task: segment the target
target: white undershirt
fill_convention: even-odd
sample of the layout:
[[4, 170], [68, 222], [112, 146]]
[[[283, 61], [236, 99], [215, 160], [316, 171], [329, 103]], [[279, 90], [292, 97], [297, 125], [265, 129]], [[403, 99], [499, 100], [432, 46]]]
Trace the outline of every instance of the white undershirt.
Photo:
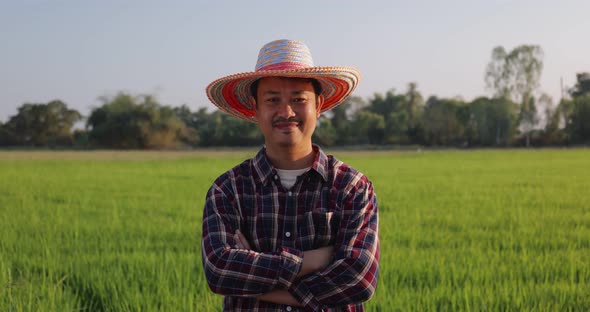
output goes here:
[[290, 189], [295, 184], [297, 177], [303, 174], [308, 171], [311, 167], [306, 167], [308, 168], [292, 170], [276, 169], [278, 175], [279, 175], [281, 183], [286, 189]]

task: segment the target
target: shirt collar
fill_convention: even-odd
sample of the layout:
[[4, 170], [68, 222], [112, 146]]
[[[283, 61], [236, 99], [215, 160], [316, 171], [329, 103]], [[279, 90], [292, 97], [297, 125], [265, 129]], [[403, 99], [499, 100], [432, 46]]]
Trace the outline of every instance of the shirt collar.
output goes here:
[[325, 181], [329, 180], [328, 179], [327, 174], [328, 176], [328, 158], [327, 156], [319, 146], [314, 144], [313, 148], [316, 153], [314, 161], [311, 170], [315, 170], [323, 179]]
[[[266, 149], [263, 147], [257, 154], [253, 159], [253, 165], [255, 170], [260, 178], [262, 184], [266, 184], [276, 173], [266, 154]], [[313, 149], [315, 152], [315, 158], [310, 170], [314, 170], [322, 177], [325, 182], [327, 179], [328, 157], [318, 145], [313, 144]]]

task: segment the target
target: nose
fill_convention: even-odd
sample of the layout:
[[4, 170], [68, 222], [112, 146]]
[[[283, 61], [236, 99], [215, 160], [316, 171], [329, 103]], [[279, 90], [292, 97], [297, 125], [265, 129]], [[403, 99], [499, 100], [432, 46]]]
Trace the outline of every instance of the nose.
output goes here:
[[290, 102], [286, 101], [281, 101], [281, 102], [278, 108], [278, 113], [277, 113], [279, 116], [284, 118], [287, 119], [296, 115], [292, 107]]

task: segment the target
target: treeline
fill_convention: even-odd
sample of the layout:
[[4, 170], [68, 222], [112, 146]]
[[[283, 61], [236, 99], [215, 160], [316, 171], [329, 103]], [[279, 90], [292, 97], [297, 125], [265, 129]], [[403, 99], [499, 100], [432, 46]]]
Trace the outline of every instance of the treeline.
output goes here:
[[569, 92], [570, 96], [560, 101], [558, 105], [554, 105], [550, 97], [542, 94], [538, 99], [531, 96], [528, 100], [527, 110], [507, 97], [480, 97], [470, 102], [457, 98], [439, 98], [433, 95], [424, 101], [415, 84], [410, 83], [405, 93], [397, 94], [392, 90], [384, 95], [376, 94], [370, 99], [365, 101], [359, 98], [353, 98], [332, 111], [331, 115], [322, 117], [316, 133], [316, 140], [326, 145], [352, 145], [361, 144], [384, 145], [406, 145], [474, 147], [543, 146], [560, 146], [590, 144], [590, 74], [578, 74], [578, 83]]
[[[413, 82], [403, 94], [392, 91], [366, 99], [354, 97], [320, 117], [314, 137], [315, 142], [325, 146], [372, 145], [413, 145], [467, 147], [497, 147], [526, 145], [527, 138], [532, 146], [548, 146], [582, 144], [590, 144], [590, 74], [579, 74], [576, 86], [570, 90], [570, 96], [554, 106], [546, 95], [529, 99], [530, 105], [535, 112], [535, 116], [524, 121], [521, 106], [506, 98], [499, 97], [495, 98], [481, 97], [469, 102], [456, 98], [440, 98], [432, 96], [425, 100]], [[255, 124], [239, 120], [220, 111], [209, 112], [204, 108], [192, 112], [187, 106], [175, 107], [162, 105], [152, 96], [133, 96], [124, 92], [113, 97], [102, 99], [103, 105], [92, 110], [87, 119], [58, 99], [47, 103], [25, 104], [4, 124], [0, 123], [0, 146], [99, 148], [130, 149], [157, 149], [218, 146], [250, 146], [263, 144], [263, 138]], [[73, 127], [85, 120], [85, 127]]]
[[[509, 51], [500, 46], [493, 49], [485, 74], [486, 87], [494, 93], [492, 97], [480, 97], [470, 102], [457, 98], [440, 98], [432, 96], [425, 100], [414, 83], [410, 83], [406, 91], [399, 94], [393, 90], [367, 99], [353, 97], [320, 117], [313, 141], [327, 146], [374, 145], [411, 145], [467, 147], [548, 146], [560, 146], [590, 144], [590, 73], [579, 73], [575, 84], [556, 106], [549, 96], [537, 91], [543, 66], [543, 50], [537, 45], [520, 45]], [[137, 96], [121, 93], [113, 97], [103, 97], [101, 106], [93, 109], [87, 119], [58, 99], [47, 103], [25, 104], [4, 124], [0, 122], [0, 147], [64, 147], [87, 148], [143, 149], [185, 148], [219, 146], [250, 146], [263, 144], [262, 135], [255, 124], [240, 120], [219, 111], [208, 112], [204, 107], [194, 112], [185, 105], [178, 107], [162, 105], [152, 95]], [[85, 122], [84, 128], [75, 126]]]

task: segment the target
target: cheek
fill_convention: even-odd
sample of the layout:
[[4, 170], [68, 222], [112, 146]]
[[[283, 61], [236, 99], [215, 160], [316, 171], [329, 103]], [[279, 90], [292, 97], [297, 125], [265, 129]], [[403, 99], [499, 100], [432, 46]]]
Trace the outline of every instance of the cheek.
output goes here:
[[262, 109], [260, 109], [256, 111], [256, 116], [262, 119], [267, 118], [272, 115], [272, 111], [270, 109], [266, 108]]
[[311, 107], [308, 112], [308, 114], [311, 118], [312, 115], [315, 119], [318, 119], [320, 115], [319, 111], [314, 107]]

